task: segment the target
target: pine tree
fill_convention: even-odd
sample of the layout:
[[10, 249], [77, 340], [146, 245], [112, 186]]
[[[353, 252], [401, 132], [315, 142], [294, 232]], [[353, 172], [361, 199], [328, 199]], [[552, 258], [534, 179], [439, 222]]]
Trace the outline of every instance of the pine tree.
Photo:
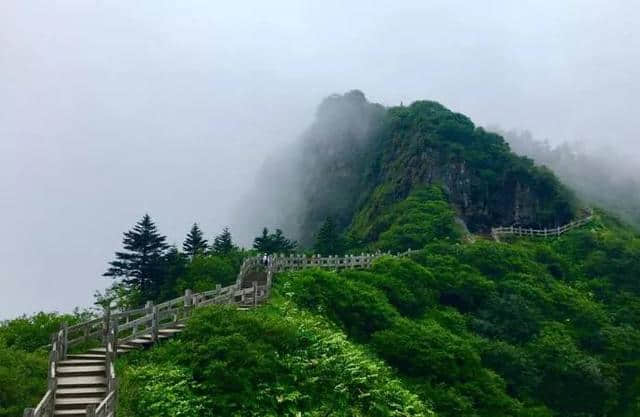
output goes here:
[[270, 234], [266, 227], [262, 230], [262, 235], [254, 239], [253, 247], [261, 253], [266, 253], [270, 254], [275, 253], [284, 253], [286, 254], [292, 252], [297, 247], [297, 242], [291, 240], [285, 237], [281, 229], [276, 229], [275, 233]]
[[293, 241], [285, 237], [281, 229], [276, 229], [276, 233], [272, 236], [272, 243], [273, 245], [271, 253], [283, 253], [287, 254], [295, 250], [297, 243], [296, 241]]
[[194, 223], [183, 244], [183, 251], [189, 256], [193, 258], [196, 255], [205, 253], [207, 249], [207, 240], [203, 239], [203, 234], [197, 223]]
[[328, 217], [320, 229], [317, 235], [314, 250], [318, 253], [324, 256], [333, 255], [343, 255], [345, 251], [345, 242], [344, 240], [338, 231], [335, 223], [331, 217]]
[[177, 247], [173, 244], [168, 250], [164, 257], [164, 277], [162, 287], [160, 291], [159, 299], [169, 299], [177, 297], [181, 295], [178, 291], [178, 281], [185, 273], [189, 264], [189, 260], [186, 254], [179, 251]]
[[220, 235], [216, 236], [213, 243], [212, 248], [212, 252], [217, 255], [226, 255], [232, 252], [238, 248], [233, 244], [231, 234], [228, 227], [225, 227]]
[[271, 241], [269, 235], [268, 228], [264, 227], [262, 231], [262, 235], [257, 237], [254, 239], [253, 248], [257, 250], [261, 253], [271, 253]]
[[121, 278], [124, 285], [130, 290], [138, 291], [143, 298], [156, 298], [165, 278], [164, 269], [164, 256], [168, 247], [165, 236], [159, 234], [155, 225], [147, 213], [130, 231], [125, 232], [123, 240], [124, 251], [115, 253], [116, 259], [109, 263], [111, 267], [102, 275], [114, 278]]

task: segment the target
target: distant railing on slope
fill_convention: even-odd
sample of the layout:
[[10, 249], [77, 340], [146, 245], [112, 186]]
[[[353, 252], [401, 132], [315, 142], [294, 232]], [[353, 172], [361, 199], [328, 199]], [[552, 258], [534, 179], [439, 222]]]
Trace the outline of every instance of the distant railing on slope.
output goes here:
[[[375, 260], [386, 255], [393, 255], [389, 252], [377, 252], [368, 254], [337, 256], [328, 256], [324, 257], [319, 255], [308, 256], [296, 254], [285, 255], [277, 254], [272, 256], [273, 270], [277, 272], [295, 269], [314, 268], [314, 267], [334, 269], [353, 268], [370, 268]], [[398, 252], [395, 256], [399, 257], [411, 254], [411, 249], [404, 252]]]
[[505, 236], [527, 236], [550, 237], [557, 237], [571, 230], [582, 226], [592, 221], [593, 215], [591, 211], [589, 211], [587, 216], [583, 218], [555, 228], [536, 229], [519, 227], [516, 226], [491, 228], [491, 234], [494, 240], [499, 241], [500, 237]]

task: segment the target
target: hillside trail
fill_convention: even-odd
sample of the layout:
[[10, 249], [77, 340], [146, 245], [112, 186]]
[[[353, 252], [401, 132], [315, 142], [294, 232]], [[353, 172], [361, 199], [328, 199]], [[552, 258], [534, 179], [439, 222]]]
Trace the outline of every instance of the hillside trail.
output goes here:
[[[344, 268], [369, 268], [375, 259], [383, 255], [379, 253], [355, 256], [335, 257], [316, 257], [274, 255], [269, 258], [265, 266], [258, 257], [247, 258], [243, 263], [235, 283], [225, 287], [218, 285], [212, 290], [196, 294], [187, 289], [183, 296], [155, 305], [151, 301], [141, 308], [124, 311], [113, 311], [106, 309], [100, 317], [71, 326], [63, 325], [60, 330], [51, 336], [47, 391], [36, 407], [24, 409], [23, 417], [112, 417], [116, 415], [118, 385], [115, 363], [118, 356], [146, 348], [180, 334], [185, 328], [185, 323], [195, 309], [212, 304], [231, 305], [243, 311], [255, 308], [267, 300], [271, 291], [273, 273], [280, 271], [314, 267], [339, 269]], [[98, 346], [81, 349], [92, 343]]]

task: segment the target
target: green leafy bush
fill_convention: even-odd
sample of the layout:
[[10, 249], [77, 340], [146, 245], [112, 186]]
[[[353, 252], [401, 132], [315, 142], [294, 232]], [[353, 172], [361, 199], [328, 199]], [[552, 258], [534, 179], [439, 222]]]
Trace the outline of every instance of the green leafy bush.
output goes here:
[[120, 368], [124, 370], [121, 403], [124, 416], [144, 415], [152, 417], [170, 415], [203, 416], [376, 416], [431, 416], [433, 412], [398, 380], [383, 363], [361, 348], [348, 341], [343, 333], [319, 317], [301, 310], [281, 299], [274, 299], [270, 306], [249, 313], [216, 306], [197, 311], [179, 340], [167, 343], [148, 352], [121, 359]]
[[296, 303], [313, 311], [321, 313], [342, 326], [350, 336], [360, 339], [366, 338], [375, 331], [389, 327], [399, 315], [389, 302], [385, 294], [372, 286], [356, 280], [348, 280], [332, 272], [315, 269], [292, 272], [287, 277], [285, 291], [292, 294]]
[[34, 407], [40, 400], [46, 390], [48, 356], [43, 352], [26, 352], [16, 348], [10, 348], [3, 345], [0, 339], [0, 417], [13, 417], [21, 415], [25, 407]]

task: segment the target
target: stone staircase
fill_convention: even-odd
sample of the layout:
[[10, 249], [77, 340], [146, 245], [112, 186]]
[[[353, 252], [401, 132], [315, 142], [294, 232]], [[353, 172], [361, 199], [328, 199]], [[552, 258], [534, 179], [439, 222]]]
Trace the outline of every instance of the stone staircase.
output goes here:
[[[67, 354], [65, 359], [56, 363], [57, 386], [55, 390], [54, 416], [77, 417], [87, 417], [87, 406], [97, 407], [104, 400], [108, 389], [105, 363], [106, 359], [106, 347], [89, 349], [86, 353], [76, 354]], [[146, 334], [117, 345], [117, 354], [120, 355], [151, 346], [153, 342], [152, 334]], [[168, 339], [182, 332], [185, 324], [177, 324], [172, 327], [158, 330], [157, 340]]]

